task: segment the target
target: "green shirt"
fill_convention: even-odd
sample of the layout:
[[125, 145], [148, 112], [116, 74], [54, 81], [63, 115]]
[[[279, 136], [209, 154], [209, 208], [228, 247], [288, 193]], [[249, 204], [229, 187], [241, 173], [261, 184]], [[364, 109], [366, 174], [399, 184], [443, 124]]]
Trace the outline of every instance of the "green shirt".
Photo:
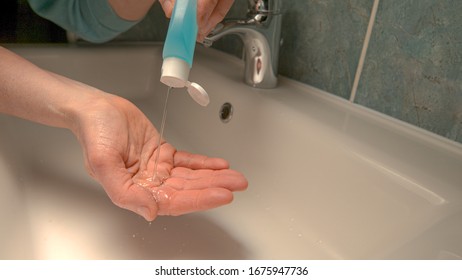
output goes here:
[[137, 21], [130, 21], [120, 18], [114, 11], [107, 0], [28, 0], [31, 7], [37, 14], [55, 23], [63, 28], [76, 34], [85, 40], [96, 43], [100, 43], [111, 40], [119, 34], [127, 30], [137, 23]]

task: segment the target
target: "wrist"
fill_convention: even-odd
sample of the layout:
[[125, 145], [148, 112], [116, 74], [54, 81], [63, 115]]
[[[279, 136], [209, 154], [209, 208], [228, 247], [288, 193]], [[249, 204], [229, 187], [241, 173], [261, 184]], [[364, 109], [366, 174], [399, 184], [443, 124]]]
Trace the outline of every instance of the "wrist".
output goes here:
[[60, 95], [60, 98], [52, 98], [53, 102], [48, 105], [48, 108], [51, 114], [55, 114], [54, 119], [56, 123], [52, 123], [48, 125], [66, 128], [74, 132], [80, 119], [89, 111], [91, 107], [104, 101], [106, 93], [98, 89], [88, 85], [65, 77], [51, 72], [49, 72], [54, 81], [56, 95]]
[[90, 117], [95, 111], [102, 110], [101, 108], [106, 108], [110, 106], [110, 102], [109, 100], [111, 95], [88, 85], [72, 80], [67, 80], [66, 83], [71, 83], [68, 85], [71, 94], [69, 99], [62, 103], [59, 110], [62, 122], [64, 128], [71, 130], [76, 135], [78, 135], [83, 122]]

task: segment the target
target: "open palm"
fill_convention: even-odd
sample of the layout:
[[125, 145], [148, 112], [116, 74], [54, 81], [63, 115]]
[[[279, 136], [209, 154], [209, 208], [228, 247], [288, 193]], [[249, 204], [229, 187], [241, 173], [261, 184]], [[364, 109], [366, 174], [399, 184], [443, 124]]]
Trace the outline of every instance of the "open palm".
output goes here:
[[[177, 151], [172, 145], [162, 141], [161, 147], [157, 146], [159, 134], [152, 124], [139, 109], [127, 100], [107, 93], [103, 98], [86, 105], [79, 117], [74, 132], [83, 148], [86, 166], [89, 174], [102, 184], [106, 192], [113, 202], [120, 207], [136, 212], [148, 220], [153, 220], [159, 215], [177, 215], [214, 208], [231, 202], [233, 198], [233, 191], [245, 190], [247, 186], [247, 180], [239, 172], [229, 169], [228, 163], [224, 159], [206, 157], [206, 156]], [[161, 148], [157, 172], [157, 176], [154, 176], [155, 153], [158, 148]]]

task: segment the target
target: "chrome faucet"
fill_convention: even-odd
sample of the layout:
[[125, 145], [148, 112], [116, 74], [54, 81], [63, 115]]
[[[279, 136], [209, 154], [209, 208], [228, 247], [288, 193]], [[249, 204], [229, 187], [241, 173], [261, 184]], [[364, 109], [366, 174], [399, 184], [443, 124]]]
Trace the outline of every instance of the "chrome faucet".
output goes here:
[[234, 20], [226, 20], [219, 24], [205, 39], [203, 43], [206, 46], [211, 46], [215, 41], [228, 34], [236, 34], [240, 36], [244, 44], [244, 54], [245, 68], [244, 79], [245, 83], [253, 87], [260, 88], [273, 88], [277, 86], [277, 74], [279, 53], [280, 41], [281, 25], [280, 0], [249, 0], [249, 7], [246, 19]]

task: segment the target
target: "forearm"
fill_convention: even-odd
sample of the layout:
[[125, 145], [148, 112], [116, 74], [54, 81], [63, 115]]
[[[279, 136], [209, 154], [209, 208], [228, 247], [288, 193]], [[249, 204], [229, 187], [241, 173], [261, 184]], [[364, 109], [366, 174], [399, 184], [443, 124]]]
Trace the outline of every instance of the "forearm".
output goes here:
[[135, 21], [142, 19], [144, 17], [156, 0], [136, 0], [136, 5], [133, 0], [108, 0], [109, 3], [118, 16], [126, 20]]
[[0, 112], [47, 125], [58, 127], [71, 128], [73, 119], [78, 108], [83, 108], [83, 104], [102, 94], [101, 92], [95, 89], [41, 69], [24, 59], [4, 48], [0, 47]]
[[48, 0], [28, 0], [31, 7], [37, 14], [52, 21], [68, 31], [74, 32], [80, 37], [91, 42], [99, 43], [108, 41], [135, 25], [147, 12], [156, 0], [68, 0], [64, 1]]

